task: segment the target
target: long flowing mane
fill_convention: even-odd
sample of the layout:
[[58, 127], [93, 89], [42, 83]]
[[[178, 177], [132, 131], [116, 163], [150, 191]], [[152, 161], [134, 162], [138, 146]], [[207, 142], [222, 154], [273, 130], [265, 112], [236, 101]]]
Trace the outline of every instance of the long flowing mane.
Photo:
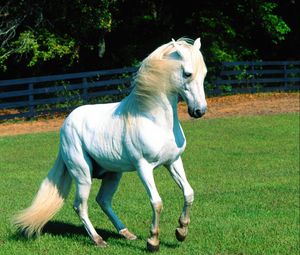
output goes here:
[[[170, 42], [159, 47], [143, 60], [137, 72], [134, 76], [132, 82], [133, 89], [130, 95], [125, 99], [124, 110], [125, 116], [129, 118], [137, 113], [146, 111], [155, 107], [156, 99], [158, 95], [163, 93], [166, 94], [176, 89], [172, 83], [172, 77], [170, 77], [173, 71], [180, 68], [181, 64], [179, 60], [169, 57], [174, 50], [173, 42]], [[191, 79], [195, 78], [203, 61], [199, 61], [199, 55], [202, 58], [201, 52], [193, 47], [193, 40], [188, 38], [181, 38], [177, 40], [178, 45], [182, 45], [190, 50], [191, 54], [193, 73], [194, 74]]]

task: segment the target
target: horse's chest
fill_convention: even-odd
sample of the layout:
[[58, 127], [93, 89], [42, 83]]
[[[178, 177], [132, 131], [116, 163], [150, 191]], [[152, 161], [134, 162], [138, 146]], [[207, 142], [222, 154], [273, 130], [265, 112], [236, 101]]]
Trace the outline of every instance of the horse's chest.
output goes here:
[[169, 141], [171, 142], [166, 143], [159, 154], [159, 164], [169, 164], [175, 161], [183, 152], [185, 148], [185, 142], [180, 146], [175, 142], [173, 141]]
[[183, 152], [185, 148], [186, 143], [185, 138], [180, 128], [170, 132], [155, 132], [151, 135], [147, 135], [143, 140], [143, 147], [142, 145], [143, 157], [149, 162], [150, 162], [156, 166], [158, 165], [171, 163], [177, 159]]

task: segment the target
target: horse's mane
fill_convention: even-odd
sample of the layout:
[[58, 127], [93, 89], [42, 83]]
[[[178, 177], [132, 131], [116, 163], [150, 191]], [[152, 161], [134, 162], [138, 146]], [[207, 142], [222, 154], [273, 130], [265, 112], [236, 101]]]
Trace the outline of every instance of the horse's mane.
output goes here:
[[[156, 96], [162, 93], [168, 93], [174, 89], [170, 75], [173, 70], [180, 68], [180, 61], [167, 56], [174, 51], [173, 41], [159, 47], [143, 60], [137, 72], [134, 76], [132, 82], [133, 89], [130, 95], [124, 100], [124, 113], [128, 118], [138, 112], [146, 111], [155, 107], [155, 102]], [[188, 38], [181, 38], [177, 40], [178, 44], [188, 48], [191, 50], [192, 64], [194, 70], [193, 74], [197, 74], [201, 64], [199, 60], [199, 54], [201, 55], [200, 51], [193, 46], [193, 40]], [[193, 80], [195, 77], [191, 77]]]

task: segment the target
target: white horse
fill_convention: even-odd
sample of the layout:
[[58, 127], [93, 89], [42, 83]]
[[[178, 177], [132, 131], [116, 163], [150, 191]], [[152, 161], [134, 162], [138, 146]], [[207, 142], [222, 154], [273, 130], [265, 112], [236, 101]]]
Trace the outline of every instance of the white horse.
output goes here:
[[126, 239], [133, 240], [137, 237], [129, 231], [116, 215], [111, 206], [113, 196], [117, 189], [121, 177], [124, 172], [136, 170], [149, 196], [153, 211], [153, 216], [151, 228], [151, 236], [147, 242], [147, 246], [150, 251], [155, 251], [159, 249], [159, 220], [162, 209], [162, 201], [155, 184], [153, 176], [153, 170], [160, 165], [164, 165], [170, 173], [183, 192], [185, 201], [179, 221], [179, 226], [176, 230], [176, 236], [179, 241], [183, 241], [187, 234], [187, 228], [190, 221], [190, 210], [194, 197], [194, 192], [187, 180], [181, 158], [186, 145], [185, 136], [178, 120], [177, 107], [179, 94], [188, 105], [188, 112], [193, 117], [198, 118], [204, 115], [207, 107], [203, 85], [207, 70], [200, 49], [200, 38], [194, 41], [187, 39], [174, 40], [159, 47], [144, 60], [133, 79], [133, 90], [125, 99], [118, 103], [79, 106], [66, 119], [61, 129], [60, 136], [60, 147], [56, 162], [42, 184], [35, 198], [30, 207], [20, 212], [15, 218], [16, 225], [27, 235], [39, 234], [42, 228], [61, 207], [70, 190], [72, 179], [76, 185], [76, 192], [74, 207], [90, 237], [97, 246], [103, 246], [107, 244], [96, 231], [88, 216], [88, 208], [87, 204], [93, 177], [102, 178], [102, 183], [96, 199], [102, 209], [109, 218], [119, 233]]

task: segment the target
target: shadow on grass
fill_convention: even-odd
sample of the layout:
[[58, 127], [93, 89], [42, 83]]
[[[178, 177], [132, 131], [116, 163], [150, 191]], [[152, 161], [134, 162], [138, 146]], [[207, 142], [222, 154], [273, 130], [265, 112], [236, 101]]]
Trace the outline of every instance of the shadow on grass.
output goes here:
[[[44, 227], [41, 234], [42, 236], [45, 232], [54, 236], [60, 236], [68, 238], [72, 238], [76, 235], [77, 236], [89, 236], [83, 226], [78, 226], [70, 223], [66, 223], [58, 221], [49, 221]], [[96, 229], [96, 230], [103, 239], [106, 240], [110, 238], [119, 239], [123, 238], [122, 237], [116, 233], [112, 232], [113, 231], [108, 231], [101, 229]], [[24, 232], [20, 231], [16, 231], [12, 237], [12, 239], [23, 241], [27, 240], [33, 240], [37, 238], [36, 234], [29, 238], [26, 236]]]
[[[75, 235], [76, 236], [83, 236], [88, 237], [87, 233], [83, 226], [78, 226], [70, 223], [66, 223], [59, 221], [49, 221], [45, 226], [42, 231], [42, 236], [44, 232], [55, 236], [61, 236], [65, 238], [69, 238], [73, 239]], [[96, 228], [97, 233], [106, 241], [111, 238], [116, 240], [117, 245], [124, 246], [132, 249], [142, 251], [146, 251], [146, 237], [138, 237], [139, 240], [145, 239], [145, 246], [142, 247], [134, 241], [128, 241], [118, 234], [114, 232]], [[37, 238], [37, 236], [33, 236], [30, 238], [27, 237], [21, 232], [16, 231], [11, 237], [13, 240], [24, 241], [24, 242], [33, 241]], [[179, 243], [172, 243], [161, 240], [160, 244], [170, 249], [175, 249], [179, 247]], [[92, 241], [91, 244], [92, 246]]]
[[[47, 223], [43, 229], [43, 233], [48, 233], [55, 236], [71, 237], [74, 235], [76, 235], [89, 236], [83, 226], [78, 226], [70, 223], [66, 223], [58, 221], [51, 221]], [[119, 239], [123, 238], [121, 236], [114, 232], [96, 228], [97, 233], [105, 240], [109, 239], [110, 238]]]

